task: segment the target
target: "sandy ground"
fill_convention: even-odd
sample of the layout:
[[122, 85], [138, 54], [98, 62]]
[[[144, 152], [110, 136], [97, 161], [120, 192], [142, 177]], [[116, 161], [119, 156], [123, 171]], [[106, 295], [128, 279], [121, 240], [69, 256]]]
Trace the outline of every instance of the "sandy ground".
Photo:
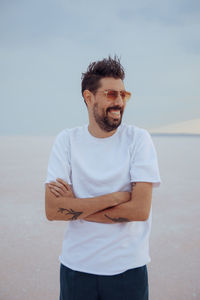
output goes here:
[[[45, 178], [49, 153], [54, 137], [0, 137], [0, 174], [1, 178], [0, 185], [0, 225], [1, 229], [0, 236], [1, 243], [0, 252], [1, 256], [0, 281], [0, 300], [30, 300], [34, 299], [41, 300], [58, 300], [59, 288], [59, 264], [58, 257], [60, 253], [66, 222], [50, 222], [45, 219], [44, 206], [44, 195], [43, 182]], [[199, 168], [200, 138], [191, 137], [154, 137], [153, 139], [157, 150], [162, 180], [162, 186], [153, 192], [153, 218], [150, 244], [151, 262], [148, 266], [149, 274], [150, 300], [185, 300], [200, 299], [200, 281], [199, 277], [200, 261], [199, 249], [200, 243], [200, 188], [199, 184], [200, 174]]]

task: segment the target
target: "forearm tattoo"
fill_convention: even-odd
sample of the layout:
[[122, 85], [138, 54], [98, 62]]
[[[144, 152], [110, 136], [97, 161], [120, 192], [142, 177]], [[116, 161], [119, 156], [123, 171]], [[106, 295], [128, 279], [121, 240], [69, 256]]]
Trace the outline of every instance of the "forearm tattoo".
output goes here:
[[105, 214], [104, 216], [113, 221], [114, 222], [118, 222], [120, 223], [125, 222], [129, 222], [129, 219], [120, 217], [116, 218], [109, 217], [109, 216]]
[[77, 212], [72, 209], [59, 208], [58, 211], [58, 213], [64, 213], [62, 212], [66, 211], [68, 212], [64, 214], [67, 215], [72, 215], [71, 219], [69, 220], [77, 220], [77, 218], [83, 213], [81, 212]]

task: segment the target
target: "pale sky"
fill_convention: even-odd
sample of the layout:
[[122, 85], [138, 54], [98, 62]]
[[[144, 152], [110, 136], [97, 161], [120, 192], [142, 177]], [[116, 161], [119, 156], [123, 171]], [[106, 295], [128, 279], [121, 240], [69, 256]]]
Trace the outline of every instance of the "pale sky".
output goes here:
[[199, 87], [200, 69], [200, 2], [196, 0], [167, 0], [163, 1], [155, 0], [149, 1], [117, 0], [103, 1], [59, 0], [0, 0], [0, 135], [55, 135], [64, 128], [78, 126], [88, 122], [87, 110], [81, 95], [81, 73], [85, 72], [89, 63], [115, 54], [119, 56], [126, 72], [125, 85], [126, 89], [132, 92], [132, 97], [126, 108], [124, 119], [126, 123], [146, 128], [158, 127], [173, 123], [200, 118], [200, 91]]

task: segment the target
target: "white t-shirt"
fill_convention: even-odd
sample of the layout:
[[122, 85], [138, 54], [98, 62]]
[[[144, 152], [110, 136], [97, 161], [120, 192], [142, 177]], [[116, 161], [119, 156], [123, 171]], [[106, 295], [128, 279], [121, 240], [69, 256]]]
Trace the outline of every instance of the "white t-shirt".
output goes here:
[[[86, 126], [63, 130], [56, 138], [49, 158], [48, 171], [46, 182], [55, 181], [58, 177], [68, 182], [73, 188], [75, 196], [79, 198], [84, 198], [93, 197], [119, 191], [131, 191], [131, 182], [152, 182], [154, 187], [158, 187], [161, 183], [159, 172], [156, 152], [150, 134], [144, 129], [131, 125], [121, 124], [118, 128], [114, 135], [106, 138], [96, 138], [89, 133], [87, 124]], [[142, 266], [150, 262], [149, 249], [149, 237], [151, 225], [152, 211], [150, 211], [150, 215], [147, 221], [138, 221], [108, 224], [99, 223], [82, 220], [68, 221], [63, 243], [62, 252], [60, 258], [60, 262], [64, 265], [74, 270], [95, 274], [106, 275], [112, 275], [120, 273], [132, 268]]]

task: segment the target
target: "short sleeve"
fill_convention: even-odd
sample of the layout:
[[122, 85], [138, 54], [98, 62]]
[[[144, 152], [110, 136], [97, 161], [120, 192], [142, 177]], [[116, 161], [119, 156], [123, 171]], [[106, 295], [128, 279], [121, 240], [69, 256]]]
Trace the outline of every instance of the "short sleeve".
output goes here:
[[57, 178], [61, 178], [69, 184], [71, 184], [71, 172], [70, 153], [70, 149], [69, 134], [67, 129], [60, 132], [60, 133], [56, 138], [53, 145], [50, 155], [48, 165], [47, 175], [46, 179], [45, 184], [50, 182], [51, 181], [56, 181]]
[[131, 169], [130, 167], [131, 182], [151, 182], [153, 183], [153, 187], [159, 187], [161, 182], [158, 164], [157, 158], [157, 154], [151, 137], [149, 133], [144, 129], [140, 129], [136, 136], [136, 139], [132, 148], [131, 159]]

